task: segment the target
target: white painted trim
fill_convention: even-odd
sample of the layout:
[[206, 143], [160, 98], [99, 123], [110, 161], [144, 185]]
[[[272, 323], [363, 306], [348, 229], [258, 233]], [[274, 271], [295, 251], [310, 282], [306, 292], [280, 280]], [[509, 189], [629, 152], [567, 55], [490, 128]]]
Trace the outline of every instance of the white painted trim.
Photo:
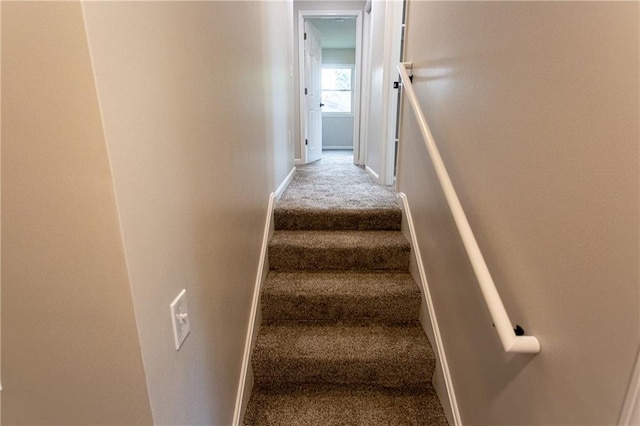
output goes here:
[[452, 377], [450, 372], [446, 355], [429, 287], [423, 262], [407, 197], [405, 193], [398, 193], [397, 197], [401, 199], [404, 213], [407, 222], [413, 254], [415, 258], [419, 273], [420, 284], [422, 288], [424, 300], [428, 308], [429, 316], [435, 341], [433, 343], [435, 347], [444, 378], [448, 398], [453, 418], [453, 424], [456, 426], [461, 426], [462, 423], [455, 392]]
[[381, 167], [382, 183], [386, 185], [393, 185], [393, 180], [395, 149], [395, 130], [398, 106], [397, 89], [393, 89], [393, 83], [397, 78], [396, 64], [401, 57], [402, 33], [402, 15], [403, 1], [387, 1], [385, 8], [385, 38], [383, 54], [383, 117], [384, 123], [382, 128]]
[[247, 406], [248, 401], [251, 392], [246, 390], [253, 388], [253, 376], [250, 371], [251, 367], [250, 363], [250, 359], [253, 347], [261, 321], [260, 313], [258, 309], [262, 284], [266, 278], [268, 271], [267, 251], [268, 247], [268, 243], [273, 231], [273, 212], [275, 203], [281, 196], [292, 180], [297, 168], [293, 167], [285, 178], [273, 193], [271, 193], [269, 199], [261, 249], [252, 302], [246, 338], [241, 370], [236, 399], [233, 421], [233, 426], [239, 426]]
[[[260, 297], [261, 288], [268, 271], [267, 256], [268, 243], [271, 235], [273, 217], [273, 210], [276, 199], [276, 192], [270, 194], [264, 230], [260, 256], [256, 277], [250, 314], [247, 330], [245, 345], [236, 399], [233, 421], [233, 426], [239, 426], [242, 420], [243, 415], [247, 405], [253, 380], [252, 374], [249, 373], [251, 352], [260, 323], [259, 318], [258, 306]], [[278, 189], [287, 187], [281, 184]]]
[[294, 165], [304, 165], [304, 163], [302, 159], [294, 159]]
[[363, 47], [362, 60], [361, 101], [360, 130], [360, 144], [356, 165], [366, 165], [366, 160], [368, 133], [369, 109], [370, 102], [369, 101], [371, 89], [371, 83], [372, 79], [371, 68], [371, 3], [369, 3], [369, 9], [367, 14], [363, 16], [363, 39], [362, 43]]
[[378, 173], [377, 173], [372, 169], [368, 166], [365, 166], [365, 170], [373, 176], [376, 180], [378, 183], [380, 178]]
[[624, 426], [640, 425], [640, 351], [639, 349], [636, 359], [635, 365], [631, 377], [630, 383], [617, 425]]
[[304, 40], [304, 15], [300, 9], [298, 12], [298, 65], [299, 86], [298, 90], [299, 102], [299, 109], [300, 151], [300, 164], [306, 164], [307, 156], [306, 151], [305, 140], [306, 130], [307, 132], [306, 98], [304, 94], [304, 90], [306, 85], [305, 78], [306, 80], [304, 49], [305, 45]]
[[361, 144], [360, 129], [359, 123], [362, 115], [361, 106], [362, 108], [361, 98], [363, 79], [363, 34], [362, 35], [363, 23], [362, 21], [363, 17], [362, 11], [359, 11], [356, 16], [356, 39], [355, 58], [356, 62], [355, 67], [354, 107], [353, 136], [353, 143], [354, 155], [353, 160], [354, 164], [359, 164], [358, 159], [360, 155]]
[[323, 147], [323, 151], [338, 150], [354, 150], [354, 159], [355, 157], [355, 153], [354, 146], [352, 145], [346, 145], [344, 146], [325, 146]]
[[281, 196], [284, 191], [288, 186], [292, 180], [296, 170], [294, 166], [289, 173], [278, 187], [274, 192], [276, 200], [279, 200]]

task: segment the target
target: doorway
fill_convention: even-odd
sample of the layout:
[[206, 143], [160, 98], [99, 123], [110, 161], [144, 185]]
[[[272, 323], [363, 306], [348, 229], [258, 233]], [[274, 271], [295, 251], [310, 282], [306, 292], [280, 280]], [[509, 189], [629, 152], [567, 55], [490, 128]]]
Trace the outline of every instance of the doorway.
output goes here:
[[362, 11], [316, 11], [300, 10], [298, 16], [298, 40], [300, 88], [300, 163], [305, 164], [319, 160], [324, 152], [339, 151], [348, 151], [353, 153], [354, 163], [358, 163], [361, 146], [360, 141], [360, 108], [362, 49]]

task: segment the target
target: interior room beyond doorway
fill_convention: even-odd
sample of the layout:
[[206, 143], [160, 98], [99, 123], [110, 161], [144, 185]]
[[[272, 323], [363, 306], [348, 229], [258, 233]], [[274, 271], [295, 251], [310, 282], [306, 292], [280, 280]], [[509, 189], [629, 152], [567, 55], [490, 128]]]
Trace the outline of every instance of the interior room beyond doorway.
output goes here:
[[307, 19], [320, 32], [322, 51], [322, 149], [324, 153], [332, 150], [353, 150], [354, 144], [356, 68], [356, 17], [345, 17], [327, 16]]

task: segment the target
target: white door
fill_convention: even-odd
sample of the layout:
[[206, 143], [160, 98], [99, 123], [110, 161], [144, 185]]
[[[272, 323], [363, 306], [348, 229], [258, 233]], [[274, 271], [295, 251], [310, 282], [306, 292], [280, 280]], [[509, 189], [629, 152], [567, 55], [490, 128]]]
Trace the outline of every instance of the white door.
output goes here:
[[305, 21], [305, 35], [304, 46], [305, 68], [305, 93], [306, 115], [306, 129], [305, 140], [306, 162], [308, 163], [319, 160], [322, 154], [322, 123], [321, 90], [322, 51], [320, 33], [310, 22]]

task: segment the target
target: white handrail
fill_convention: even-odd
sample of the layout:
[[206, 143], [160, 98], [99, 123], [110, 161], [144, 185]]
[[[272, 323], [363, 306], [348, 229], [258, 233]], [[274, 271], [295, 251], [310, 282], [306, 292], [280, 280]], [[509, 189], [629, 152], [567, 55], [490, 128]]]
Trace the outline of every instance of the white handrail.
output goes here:
[[538, 339], [533, 336], [520, 336], [516, 335], [511, 322], [499, 295], [476, 240], [444, 164], [423, 113], [412, 85], [407, 69], [412, 67], [412, 63], [408, 62], [398, 63], [398, 70], [401, 74], [403, 91], [412, 107], [446, 199], [452, 212], [457, 227], [475, 273], [481, 290], [505, 352], [528, 353], [540, 353], [540, 345]]

